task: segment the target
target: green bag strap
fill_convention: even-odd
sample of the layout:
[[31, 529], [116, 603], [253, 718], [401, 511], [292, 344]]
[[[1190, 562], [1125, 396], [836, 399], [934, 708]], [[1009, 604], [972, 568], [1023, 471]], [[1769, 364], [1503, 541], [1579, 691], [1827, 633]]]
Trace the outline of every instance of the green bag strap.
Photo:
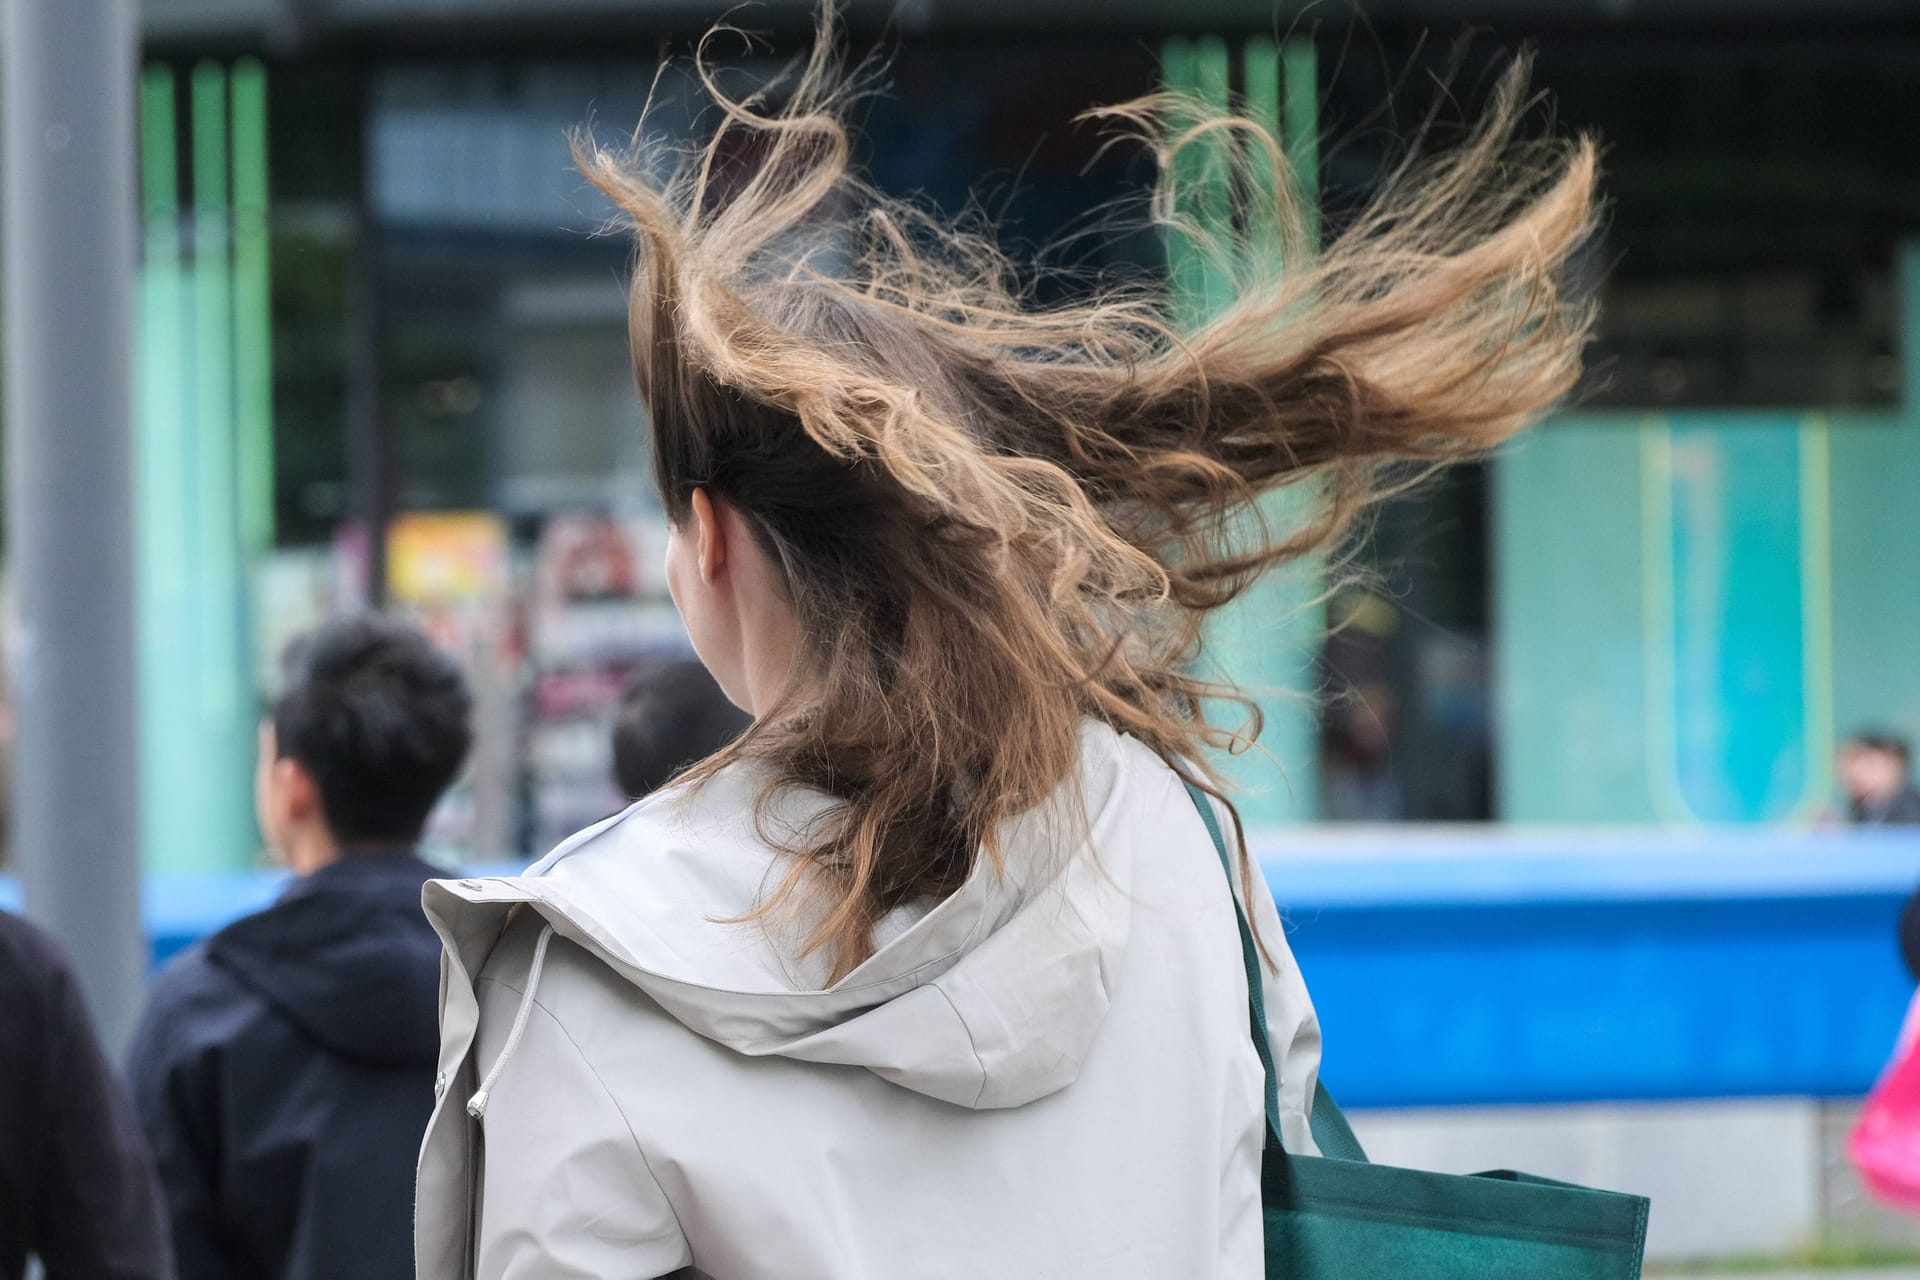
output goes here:
[[1310, 1119], [1310, 1129], [1321, 1154], [1327, 1158], [1362, 1163], [1368, 1162], [1368, 1157], [1345, 1117], [1323, 1084], [1316, 1079], [1316, 1091]]
[[[1236, 916], [1248, 986], [1251, 1036], [1264, 1071], [1269, 1146], [1281, 1148], [1277, 1072], [1273, 1063], [1264, 1004], [1264, 985], [1261, 975], [1258, 951], [1247, 917], [1233, 891], [1234, 869], [1210, 797], [1191, 782], [1182, 781], [1205, 825], [1227, 878]], [[1364, 1151], [1343, 1114], [1322, 1083], [1317, 1082], [1309, 1122], [1313, 1138], [1324, 1157], [1365, 1163]]]

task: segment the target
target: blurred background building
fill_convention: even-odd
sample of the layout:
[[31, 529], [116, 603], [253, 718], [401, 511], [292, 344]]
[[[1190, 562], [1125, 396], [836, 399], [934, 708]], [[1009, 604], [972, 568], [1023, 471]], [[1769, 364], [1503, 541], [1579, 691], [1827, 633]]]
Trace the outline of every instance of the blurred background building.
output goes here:
[[[1603, 140], [1610, 216], [1590, 262], [1603, 305], [1588, 383], [1562, 416], [1486, 465], [1458, 471], [1384, 510], [1360, 560], [1371, 578], [1332, 590], [1311, 573], [1267, 586], [1221, 625], [1218, 660], [1232, 677], [1327, 698], [1266, 695], [1272, 753], [1236, 765], [1330, 1032], [1329, 1075], [1352, 1101], [1395, 1106], [1530, 1102], [1549, 1107], [1534, 1137], [1587, 1181], [1735, 1179], [1723, 1227], [1666, 1215], [1667, 1253], [1781, 1250], [1835, 1232], [1887, 1233], [1829, 1182], [1833, 1097], [1858, 1093], [1889, 1046], [1908, 988], [1893, 949], [1890, 907], [1920, 872], [1920, 843], [1795, 835], [1832, 806], [1835, 737], [1869, 722], [1920, 737], [1920, 345], [1920, 19], [1901, 0], [1380, 0], [1345, 9], [1205, 0], [907, 0], [851, 7], [853, 46], [890, 49], [885, 88], [864, 113], [858, 154], [877, 185], [957, 212], [977, 203], [1018, 251], [1081, 229], [1148, 175], [1075, 115], [1168, 84], [1268, 113], [1334, 229], [1433, 109], [1442, 142], [1514, 50], [1531, 44], [1555, 125]], [[659, 575], [663, 529], [627, 358], [622, 238], [595, 234], [610, 211], [570, 167], [568, 130], [624, 135], [652, 98], [650, 132], [691, 139], [702, 125], [684, 77], [655, 74], [721, 11], [683, 0], [143, 0], [138, 460], [144, 861], [162, 892], [162, 949], [263, 890], [237, 874], [259, 863], [247, 789], [256, 716], [281, 642], [329, 612], [379, 601], [412, 612], [466, 659], [481, 691], [481, 745], [470, 777], [435, 820], [449, 859], [512, 864], [620, 806], [607, 763], [611, 711], [635, 661], [686, 645]], [[1197, 314], [1211, 298], [1180, 247], [1143, 230], [1064, 256], [1082, 274], [1171, 271]], [[1728, 1096], [1784, 1099], [1627, 1128], [1555, 1105]], [[769, 38], [737, 74], [767, 76], [803, 47], [809, 6], [777, 0], [734, 15]], [[1460, 1156], [1446, 1113], [1374, 1130], [1385, 1150]], [[1333, 832], [1324, 822], [1501, 825]]]
[[[1831, 802], [1834, 734], [1866, 721], [1920, 731], [1920, 675], [1904, 662], [1920, 603], [1902, 584], [1920, 539], [1907, 499], [1920, 475], [1903, 320], [1916, 302], [1905, 244], [1920, 218], [1912, 183], [1918, 47], [1894, 4], [1643, 5], [1608, 3], [1371, 4], [1361, 20], [1243, 5], [926, 4], [853, 9], [855, 40], [894, 42], [887, 86], [866, 117], [861, 157], [879, 185], [957, 210], [976, 198], [1018, 247], [1077, 230], [1144, 176], [1074, 115], [1170, 83], [1221, 94], [1275, 85], [1296, 151], [1337, 224], [1450, 81], [1466, 114], [1497, 62], [1530, 43], [1561, 128], [1595, 130], [1607, 145], [1610, 226], [1592, 257], [1604, 304], [1589, 384], [1561, 420], [1487, 467], [1460, 473], [1384, 513], [1365, 558], [1377, 579], [1333, 595], [1331, 641], [1314, 611], [1225, 640], [1232, 675], [1334, 695], [1324, 714], [1275, 699], [1277, 757], [1248, 765], [1256, 818], [1548, 822], [1765, 822], [1811, 818]], [[141, 392], [151, 733], [196, 721], [226, 747], [188, 763], [155, 750], [148, 857], [154, 868], [237, 867], [252, 855], [246, 812], [230, 787], [272, 651], [286, 634], [353, 599], [386, 599], [421, 612], [474, 662], [491, 695], [477, 784], [443, 818], [448, 841], [492, 857], [530, 853], [612, 806], [600, 727], [623, 663], [682, 641], [657, 579], [660, 528], [623, 341], [622, 240], [594, 235], [609, 210], [569, 167], [567, 130], [624, 133], [642, 114], [662, 50], [684, 48], [710, 7], [579, 2], [149, 0], [142, 100], [145, 374]], [[771, 38], [742, 74], [777, 70], [806, 33], [806, 6], [770, 3], [745, 18]], [[1139, 233], [1072, 262], [1084, 270], [1161, 269], [1168, 246]], [[682, 79], [656, 90], [650, 132], [691, 135], [700, 127]]]

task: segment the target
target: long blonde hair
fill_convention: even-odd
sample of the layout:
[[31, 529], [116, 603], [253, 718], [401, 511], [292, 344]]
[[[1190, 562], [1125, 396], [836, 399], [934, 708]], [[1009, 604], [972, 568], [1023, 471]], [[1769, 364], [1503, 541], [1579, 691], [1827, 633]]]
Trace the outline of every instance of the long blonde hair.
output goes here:
[[[870, 189], [848, 167], [847, 90], [827, 16], [782, 105], [720, 91], [703, 50], [694, 64], [720, 115], [715, 134], [666, 177], [645, 145], [617, 152], [577, 139], [578, 164], [629, 220], [638, 245], [630, 308], [632, 359], [651, 422], [657, 478], [670, 519], [684, 520], [697, 487], [741, 510], [782, 572], [806, 639], [806, 672], [738, 741], [694, 769], [696, 779], [744, 758], [764, 762], [779, 787], [811, 787], [839, 799], [828, 820], [785, 842], [791, 867], [757, 911], [805, 918], [807, 951], [827, 949], [837, 979], [870, 955], [874, 923], [897, 905], [951, 894], [985, 857], [998, 869], [1002, 823], [1044, 801], [1074, 776], [1080, 724], [1090, 716], [1134, 737], [1217, 796], [1204, 750], [1244, 747], [1251, 735], [1208, 723], [1206, 701], [1231, 693], [1193, 675], [1205, 618], [1270, 568], [1334, 545], [1359, 511], [1400, 481], [1392, 462], [1436, 464], [1481, 453], [1536, 419], [1574, 386], [1592, 310], [1569, 284], [1569, 258], [1593, 228], [1595, 152], [1588, 140], [1518, 141], [1525, 80], [1516, 68], [1463, 146], [1398, 168], [1380, 195], [1322, 249], [1308, 243], [1308, 219], [1271, 134], [1247, 119], [1164, 94], [1088, 113], [1157, 157], [1153, 217], [1190, 236], [1176, 160], [1193, 147], [1236, 157], [1224, 180], [1230, 228], [1200, 241], [1238, 279], [1235, 300], [1199, 327], [1182, 329], [1165, 288], [1109, 288], [1068, 306], [1032, 306], [1018, 272], [987, 238]], [[1276, 530], [1257, 518], [1256, 500], [1281, 486], [1299, 490], [1298, 522]]]

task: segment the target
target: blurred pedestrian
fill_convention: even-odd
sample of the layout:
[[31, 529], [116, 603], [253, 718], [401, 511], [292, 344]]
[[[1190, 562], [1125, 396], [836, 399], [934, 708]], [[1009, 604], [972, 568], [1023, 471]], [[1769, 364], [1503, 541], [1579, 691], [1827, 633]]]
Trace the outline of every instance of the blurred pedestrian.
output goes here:
[[1854, 825], [1873, 826], [1920, 824], [1920, 793], [1913, 785], [1910, 772], [1911, 748], [1905, 739], [1890, 732], [1869, 731], [1852, 734], [1841, 747], [1836, 769], [1848, 802], [1847, 820]]
[[458, 665], [414, 629], [368, 617], [334, 621], [290, 643], [283, 660], [283, 686], [261, 728], [255, 801], [264, 838], [296, 878], [272, 907], [234, 923], [176, 959], [156, 980], [130, 1056], [136, 1105], [157, 1155], [182, 1274], [195, 1280], [261, 1276], [284, 1280], [399, 1280], [412, 1275], [412, 1171], [434, 1095], [439, 940], [419, 909], [421, 885], [437, 873], [414, 850], [430, 811], [459, 771], [470, 747], [470, 695]]
[[[1206, 618], [1268, 567], [1321, 551], [1381, 488], [1376, 462], [1476, 455], [1532, 421], [1575, 383], [1589, 310], [1559, 285], [1591, 222], [1592, 148], [1552, 147], [1515, 166], [1505, 144], [1527, 96], [1511, 81], [1475, 146], [1407, 170], [1418, 177], [1318, 255], [1269, 252], [1302, 239], [1292, 188], [1231, 183], [1268, 273], [1210, 322], [1190, 326], [1137, 290], [1049, 310], [973, 235], [879, 198], [847, 173], [848, 140], [828, 41], [779, 98], [730, 103], [706, 152], [671, 185], [651, 159], [581, 147], [585, 172], [639, 228], [629, 321], [669, 533], [665, 575], [699, 657], [753, 726], [646, 803], [565, 842], [524, 877], [430, 884], [426, 903], [449, 942], [442, 1057], [450, 1076], [421, 1153], [418, 1214], [421, 1280], [646, 1277], [1096, 1276], [1109, 1280], [1242, 1280], [1262, 1274], [1263, 1077], [1231, 884], [1256, 927], [1278, 1134], [1306, 1155], [1321, 1037], [1283, 927], [1244, 850], [1216, 849], [1208, 824], [1239, 832], [1205, 760], [1225, 736], [1200, 719], [1219, 689], [1194, 675]], [[1287, 527], [1267, 532], [1249, 504], [1297, 481]], [[1197, 147], [1259, 126], [1180, 117]], [[1150, 102], [1115, 114], [1165, 140]]]
[[173, 1274], [159, 1192], [145, 1142], [100, 1047], [75, 976], [55, 943], [38, 929], [8, 912], [0, 912], [0, 1280], [20, 1280], [29, 1256], [38, 1257], [47, 1280], [164, 1280]]
[[682, 769], [714, 753], [734, 739], [750, 722], [750, 717], [733, 705], [699, 661], [683, 660], [648, 664], [633, 677], [622, 699], [613, 735], [613, 766], [617, 785], [628, 798], [638, 799], [654, 793]]
[[[1845, 740], [1840, 750], [1836, 770], [1847, 799], [1847, 822], [1858, 827], [1920, 826], [1920, 796], [1911, 779], [1911, 747], [1905, 738], [1885, 730], [1857, 732]], [[1899, 918], [1898, 935], [1902, 956], [1911, 975], [1920, 980], [1920, 890], [1906, 901]]]

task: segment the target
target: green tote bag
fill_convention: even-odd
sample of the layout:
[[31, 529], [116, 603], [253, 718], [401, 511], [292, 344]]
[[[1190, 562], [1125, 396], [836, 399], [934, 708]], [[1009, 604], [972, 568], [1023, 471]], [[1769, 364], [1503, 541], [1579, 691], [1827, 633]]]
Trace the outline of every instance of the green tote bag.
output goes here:
[[[1503, 1170], [1463, 1177], [1370, 1164], [1338, 1107], [1324, 1089], [1317, 1089], [1309, 1122], [1322, 1157], [1290, 1156], [1280, 1144], [1277, 1078], [1266, 1033], [1263, 987], [1255, 943], [1244, 913], [1237, 912], [1249, 988], [1252, 1039], [1265, 1069], [1267, 1126], [1262, 1174], [1267, 1276], [1272, 1280], [1639, 1280], [1649, 1201]], [[1213, 807], [1204, 793], [1188, 785], [1231, 884], [1234, 872]]]

